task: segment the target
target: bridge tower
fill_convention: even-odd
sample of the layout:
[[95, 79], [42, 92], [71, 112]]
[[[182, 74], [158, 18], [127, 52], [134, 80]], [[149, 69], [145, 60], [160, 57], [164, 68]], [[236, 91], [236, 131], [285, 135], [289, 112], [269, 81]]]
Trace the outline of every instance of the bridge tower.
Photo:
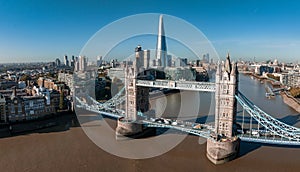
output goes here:
[[229, 161], [233, 159], [237, 156], [239, 149], [239, 143], [240, 141], [236, 134], [237, 127], [236, 122], [236, 116], [237, 102], [235, 98], [238, 88], [238, 72], [236, 63], [231, 63], [229, 53], [224, 64], [219, 64], [216, 73], [216, 82], [215, 103], [216, 101], [215, 110], [215, 130], [211, 137], [207, 141], [207, 156], [209, 160], [216, 164], [220, 164]]
[[125, 75], [125, 95], [126, 99], [125, 112], [125, 117], [118, 120], [118, 125], [116, 131], [117, 135], [129, 136], [133, 136], [142, 132], [143, 128], [142, 124], [137, 122], [140, 117], [137, 113], [143, 113], [149, 111], [149, 88], [136, 86], [136, 81], [141, 74], [143, 74], [143, 64], [144, 57], [142, 48], [139, 45], [135, 50], [135, 59], [132, 66], [129, 66], [128, 63], [126, 64]]

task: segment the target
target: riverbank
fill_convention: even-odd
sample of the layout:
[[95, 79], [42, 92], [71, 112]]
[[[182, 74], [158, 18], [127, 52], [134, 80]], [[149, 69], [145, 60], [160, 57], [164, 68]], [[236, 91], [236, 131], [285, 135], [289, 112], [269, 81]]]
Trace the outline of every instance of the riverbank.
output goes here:
[[282, 92], [281, 95], [285, 104], [286, 104], [297, 111], [298, 112], [300, 113], [300, 106], [299, 102], [297, 102], [294, 98], [289, 95], [288, 95], [284, 92]]
[[[300, 113], [300, 103], [292, 97], [285, 92], [281, 92], [280, 94], [284, 103], [290, 107], [292, 108], [299, 113]], [[272, 82], [274, 81], [267, 79], [269, 78], [264, 78], [260, 76], [253, 74], [247, 74], [244, 76], [252, 76], [261, 82], [270, 82], [270, 83], [273, 87], [274, 89], [274, 87], [278, 88], [279, 87], [284, 87], [281, 85], [277, 85], [279, 84]]]
[[76, 116], [73, 112], [67, 111], [63, 111], [65, 112], [59, 112], [56, 114], [51, 116], [47, 116], [47, 117], [34, 120], [23, 121], [21, 122], [9, 123], [1, 125], [0, 130], [0, 138], [13, 136], [34, 133], [42, 131], [40, 130], [49, 129], [50, 132], [50, 130], [55, 128], [55, 131], [62, 131], [67, 130], [71, 127], [74, 126], [78, 126], [78, 122], [75, 121], [77, 121]]

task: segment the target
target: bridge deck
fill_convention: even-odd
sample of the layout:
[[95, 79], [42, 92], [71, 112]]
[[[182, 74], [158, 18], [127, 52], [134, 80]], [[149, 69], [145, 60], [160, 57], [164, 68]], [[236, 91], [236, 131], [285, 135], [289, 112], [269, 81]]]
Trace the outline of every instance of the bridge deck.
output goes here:
[[136, 86], [148, 87], [161, 88], [176, 89], [185, 90], [196, 91], [215, 92], [215, 83], [207, 82], [186, 81], [180, 81], [162, 80], [156, 80], [152, 81], [148, 80], [137, 80]]
[[[300, 129], [286, 124], [274, 118], [268, 114], [263, 111], [244, 96], [242, 93], [238, 92], [236, 98], [242, 106], [250, 115], [254, 119], [270, 133], [267, 137], [264, 130], [260, 131], [255, 131], [259, 133], [258, 135], [252, 134], [252, 129], [250, 129], [250, 134], [240, 134], [239, 136], [243, 141], [263, 143], [273, 144], [292, 145], [296, 145], [300, 146]], [[120, 93], [116, 94], [113, 98], [105, 103], [99, 103], [91, 97], [86, 95], [92, 104], [88, 105], [86, 97], [82, 100], [76, 96], [75, 100], [79, 103], [75, 106], [97, 113], [114, 118], [119, 118], [125, 116], [125, 112], [119, 109], [115, 109], [116, 105], [125, 100], [121, 93], [125, 90], [123, 88]], [[144, 86], [175, 89], [191, 90], [196, 91], [215, 91], [215, 85], [214, 83], [186, 81], [176, 81], [158, 80], [154, 81], [142, 80], [138, 80], [137, 86]], [[201, 123], [202, 128], [198, 129], [193, 128], [193, 125], [197, 125], [198, 123], [191, 124], [183, 123], [176, 125], [169, 124], [157, 121], [151, 121], [139, 111], [138, 116], [142, 117], [142, 120], [136, 122], [141, 122], [149, 127], [157, 127], [174, 129], [192, 134], [206, 138], [210, 138], [210, 133], [214, 131], [213, 127]]]

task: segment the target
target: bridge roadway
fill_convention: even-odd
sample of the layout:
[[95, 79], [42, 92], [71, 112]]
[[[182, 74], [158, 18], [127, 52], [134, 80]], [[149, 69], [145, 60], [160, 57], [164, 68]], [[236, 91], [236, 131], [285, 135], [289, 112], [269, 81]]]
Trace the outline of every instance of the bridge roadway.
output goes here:
[[[210, 136], [211, 131], [213, 131], [213, 127], [209, 125], [205, 124], [200, 124], [201, 125], [201, 129], [196, 129], [192, 127], [195, 126], [199, 124], [199, 123], [184, 122], [185, 121], [179, 122], [175, 125], [165, 123], [160, 121], [154, 121], [150, 120], [140, 112], [138, 114], [142, 119], [136, 122], [142, 122], [145, 126], [149, 127], [168, 128], [174, 129], [192, 134], [206, 138]], [[99, 110], [98, 106], [92, 105], [88, 105], [86, 104], [78, 98], [76, 96], [76, 101], [78, 101], [77, 109], [78, 108], [82, 108], [86, 110], [100, 114], [107, 117], [116, 118], [124, 117], [126, 113], [122, 110], [118, 109], [105, 109]], [[171, 119], [164, 119], [167, 120], [171, 121]]]
[[[254, 104], [241, 93], [239, 91], [236, 96], [237, 100], [246, 111], [250, 114], [251, 118], [255, 119], [258, 123], [260, 125], [266, 128], [265, 130], [254, 130], [257, 134], [252, 133], [252, 128], [247, 130], [251, 132], [248, 134], [240, 133], [239, 137], [243, 140], [248, 141], [254, 142], [275, 144], [296, 145], [300, 145], [300, 129], [293, 126], [288, 125], [274, 118], [270, 115], [266, 113]], [[76, 97], [76, 101], [80, 103], [75, 106], [83, 108], [90, 111], [115, 118], [117, 118], [125, 116], [125, 112], [122, 110], [116, 109], [116, 105], [121, 103], [126, 99], [122, 94], [125, 89], [121, 89], [121, 91], [108, 101], [104, 103], [100, 103], [95, 100], [91, 97], [85, 94], [86, 98], [91, 100], [92, 104], [90, 105]], [[191, 81], [187, 82], [179, 81], [157, 80], [153, 81], [143, 80], [138, 80], [137, 86], [144, 86], [164, 88], [179, 89], [198, 91], [215, 91], [215, 83], [199, 82], [195, 82]], [[182, 124], [178, 125], [172, 125], [154, 121], [148, 120], [146, 116], [139, 112], [138, 115], [144, 118], [141, 122], [148, 126], [157, 127], [167, 128], [171, 128], [203, 137], [207, 138], [210, 137], [210, 133], [215, 130], [211, 127], [203, 127], [202, 130], [198, 129], [194, 129], [191, 125]], [[266, 130], [268, 134], [266, 134]]]
[[185, 90], [196, 91], [215, 92], [215, 83], [207, 82], [186, 81], [180, 81], [162, 80], [137, 80], [136, 86], [148, 87], [161, 88], [176, 89]]
[[[138, 115], [143, 118], [137, 122], [142, 122], [145, 126], [149, 127], [168, 128], [177, 130], [195, 135], [206, 138], [209, 138], [214, 129], [211, 125], [204, 124], [200, 124], [201, 128], [198, 129], [192, 128], [200, 123], [183, 122], [185, 121], [179, 122], [175, 125], [171, 123], [169, 124], [165, 123], [162, 121], [153, 121], [153, 119], [149, 119], [140, 112], [139, 111]], [[289, 138], [284, 137], [276, 132], [272, 130], [268, 129], [268, 135], [266, 134], [266, 130], [254, 130], [250, 129], [249, 134], [242, 133], [238, 134], [239, 137], [242, 141], [253, 142], [269, 144], [288, 145], [300, 146], [300, 141]], [[126, 116], [124, 110], [114, 109], [105, 109], [99, 110], [98, 106], [92, 105], [88, 105], [76, 97], [76, 100], [80, 103], [76, 105], [78, 108], [82, 108], [102, 115], [114, 118], [118, 118]], [[254, 131], [259, 134], [253, 134], [253, 130]], [[164, 119], [170, 121], [172, 119]]]

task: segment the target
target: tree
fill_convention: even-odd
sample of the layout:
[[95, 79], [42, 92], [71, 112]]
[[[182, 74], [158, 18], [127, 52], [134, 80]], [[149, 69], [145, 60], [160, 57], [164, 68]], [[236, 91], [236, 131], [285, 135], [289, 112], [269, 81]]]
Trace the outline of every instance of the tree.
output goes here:
[[31, 77], [28, 75], [25, 74], [21, 76], [20, 81], [24, 81], [31, 80]]
[[291, 88], [290, 91], [291, 95], [296, 98], [300, 98], [300, 88]]

